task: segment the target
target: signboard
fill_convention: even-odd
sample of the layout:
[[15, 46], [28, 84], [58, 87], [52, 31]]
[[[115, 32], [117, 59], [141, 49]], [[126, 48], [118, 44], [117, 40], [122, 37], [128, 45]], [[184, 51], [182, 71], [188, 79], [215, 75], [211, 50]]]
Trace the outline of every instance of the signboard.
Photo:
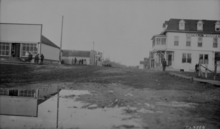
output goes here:
[[186, 34], [187, 37], [209, 37], [216, 38], [220, 38], [220, 34]]
[[8, 23], [0, 23], [0, 42], [4, 42], [21, 43], [36, 43], [41, 42], [42, 25], [40, 24], [26, 24]]

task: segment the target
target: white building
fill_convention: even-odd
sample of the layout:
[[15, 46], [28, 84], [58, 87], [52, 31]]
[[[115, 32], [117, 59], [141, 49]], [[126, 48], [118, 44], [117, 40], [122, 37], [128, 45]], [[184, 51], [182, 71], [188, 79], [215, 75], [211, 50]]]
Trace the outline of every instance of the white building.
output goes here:
[[62, 60], [64, 64], [71, 64], [71, 65], [75, 64], [79, 64], [80, 60], [83, 60], [83, 64], [88, 65], [92, 64], [91, 63], [90, 53], [91, 53], [90, 51], [86, 51], [72, 50], [62, 50]]
[[48, 39], [42, 35], [42, 24], [30, 24], [10, 23], [0, 23], [0, 60], [8, 60], [11, 58], [15, 58], [22, 59], [27, 58], [26, 52], [30, 52], [32, 55], [39, 54], [44, 54], [45, 59], [45, 62], [50, 62], [50, 63], [59, 61], [59, 58], [60, 48]]
[[64, 64], [79, 64], [79, 61], [82, 60], [83, 60], [83, 64], [86, 65], [96, 65], [101, 66], [102, 64], [103, 59], [102, 58], [102, 54], [101, 52], [97, 52], [93, 50], [89, 51], [75, 50], [62, 50], [62, 60]]
[[220, 21], [210, 20], [200, 20], [178, 19], [171, 19], [163, 24], [164, 31], [158, 35], [152, 36], [152, 47], [153, 49], [150, 53], [150, 68], [154, 67], [161, 66], [161, 61], [164, 57], [167, 61], [167, 65], [173, 68], [178, 70], [191, 71], [195, 71], [195, 64], [199, 63], [199, 60], [203, 64], [207, 64], [208, 68], [214, 72], [214, 65], [215, 59], [217, 62], [217, 71], [220, 72], [220, 62], [219, 58], [220, 52]]

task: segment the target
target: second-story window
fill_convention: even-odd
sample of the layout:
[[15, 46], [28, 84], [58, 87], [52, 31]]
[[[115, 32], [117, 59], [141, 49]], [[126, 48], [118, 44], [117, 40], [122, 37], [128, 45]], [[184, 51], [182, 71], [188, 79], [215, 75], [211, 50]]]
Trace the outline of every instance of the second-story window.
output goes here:
[[218, 46], [218, 40], [216, 36], [214, 39], [213, 37], [213, 48], [217, 48]]
[[160, 42], [160, 38], [156, 38], [157, 43], [159, 46]]
[[198, 37], [198, 47], [202, 47], [202, 37]]
[[191, 37], [187, 36], [186, 42], [186, 46], [191, 46]]
[[179, 44], [179, 36], [174, 36], [174, 46], [178, 46]]
[[153, 45], [154, 47], [155, 43], [155, 40], [154, 38], [152, 46]]
[[165, 45], [166, 43], [166, 38], [162, 38], [162, 45]]

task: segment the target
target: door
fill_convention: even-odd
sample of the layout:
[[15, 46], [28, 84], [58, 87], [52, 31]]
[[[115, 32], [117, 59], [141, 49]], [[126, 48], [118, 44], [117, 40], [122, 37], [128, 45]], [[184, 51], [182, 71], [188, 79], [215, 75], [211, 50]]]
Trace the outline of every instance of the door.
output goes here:
[[171, 66], [172, 64], [172, 55], [168, 55], [168, 66]]
[[12, 43], [12, 47], [11, 52], [13, 54], [10, 54], [14, 57], [20, 57], [20, 43]]

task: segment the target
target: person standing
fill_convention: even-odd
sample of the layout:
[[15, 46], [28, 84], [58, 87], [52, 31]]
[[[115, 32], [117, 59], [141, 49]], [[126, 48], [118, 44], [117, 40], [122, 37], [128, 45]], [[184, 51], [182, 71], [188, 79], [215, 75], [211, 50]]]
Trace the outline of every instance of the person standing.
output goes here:
[[43, 54], [40, 55], [41, 59], [40, 57], [41, 61], [40, 63], [43, 64], [44, 56]]
[[77, 59], [76, 58], [74, 60], [76, 66], [77, 62]]
[[166, 61], [164, 57], [162, 63], [163, 71], [167, 70], [166, 69]]
[[196, 64], [195, 67], [196, 76], [199, 76], [199, 64]]
[[35, 57], [35, 63], [38, 64], [39, 62], [39, 54], [36, 54]]

